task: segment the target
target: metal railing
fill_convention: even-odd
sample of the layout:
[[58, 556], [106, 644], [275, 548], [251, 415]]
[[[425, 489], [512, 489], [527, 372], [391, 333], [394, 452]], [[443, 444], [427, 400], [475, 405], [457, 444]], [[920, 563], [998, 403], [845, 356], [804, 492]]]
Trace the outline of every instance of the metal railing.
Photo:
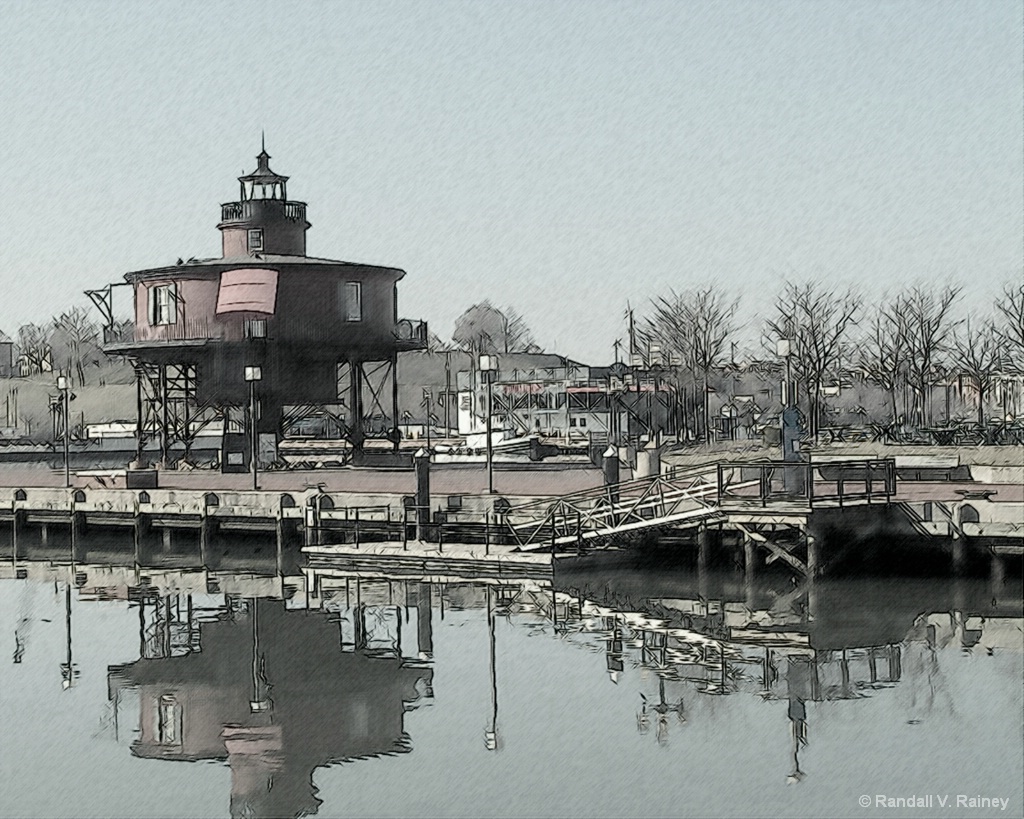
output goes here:
[[405, 345], [426, 345], [428, 338], [428, 326], [426, 321], [410, 319], [401, 319], [395, 324], [394, 338]]
[[551, 547], [587, 541], [693, 520], [716, 517], [718, 492], [714, 467], [705, 466], [610, 485], [510, 508], [503, 516], [504, 523], [516, 543], [522, 547], [547, 545]]
[[730, 499], [743, 502], [757, 502], [763, 507], [772, 501], [806, 501], [808, 505], [838, 503], [841, 509], [847, 501], [865, 500], [870, 503], [876, 500], [889, 503], [896, 492], [896, 477], [895, 459], [855, 459], [844, 461], [818, 463], [748, 462], [727, 462], [716, 465], [717, 501], [719, 505]]
[[256, 199], [221, 204], [222, 211], [221, 222], [246, 220], [253, 217], [257, 207], [254, 203], [259, 203], [258, 207], [264, 211], [268, 206], [273, 207], [275, 203], [280, 203], [284, 218], [289, 221], [302, 222], [306, 221], [306, 203], [276, 199]]

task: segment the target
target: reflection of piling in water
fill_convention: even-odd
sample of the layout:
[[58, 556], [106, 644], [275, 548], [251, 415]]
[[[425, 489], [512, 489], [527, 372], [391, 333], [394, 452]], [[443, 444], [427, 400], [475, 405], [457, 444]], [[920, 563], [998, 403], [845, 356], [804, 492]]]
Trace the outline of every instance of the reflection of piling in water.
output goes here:
[[77, 676], [77, 671], [74, 664], [73, 657], [72, 634], [72, 585], [69, 579], [65, 586], [65, 662], [61, 664], [62, 682], [62, 687], [66, 690], [72, 687]]
[[707, 596], [707, 578], [708, 562], [712, 548], [713, 536], [711, 529], [707, 526], [702, 524], [698, 529], [697, 538], [697, 561], [699, 596], [704, 600]]
[[417, 642], [421, 659], [430, 659], [433, 654], [432, 609], [432, 586], [427, 583], [419, 583], [416, 588], [417, 628]]
[[679, 724], [685, 724], [686, 720], [682, 696], [675, 704], [668, 703], [666, 695], [666, 685], [664, 677], [659, 674], [659, 698], [657, 703], [651, 706], [645, 694], [640, 693], [642, 704], [641, 709], [637, 716], [638, 731], [642, 734], [646, 734], [650, 726], [650, 712], [655, 713], [656, 727], [655, 738], [659, 745], [664, 745], [668, 742], [669, 728], [668, 714], [675, 713]]
[[604, 629], [608, 634], [606, 645], [606, 666], [612, 683], [617, 683], [619, 675], [624, 669], [622, 632], [617, 617], [604, 617]]
[[818, 675], [817, 658], [816, 654], [810, 657], [795, 655], [790, 656], [787, 662], [786, 683], [788, 702], [788, 714], [792, 739], [791, 750], [791, 771], [787, 777], [787, 782], [793, 783], [803, 778], [806, 774], [800, 769], [799, 758], [800, 749], [808, 743], [808, 735], [806, 701], [817, 701], [820, 697], [820, 687]]
[[489, 750], [494, 751], [498, 749], [497, 717], [498, 713], [498, 695], [496, 669], [496, 637], [495, 633], [496, 617], [494, 593], [489, 585], [486, 590], [487, 623], [488, 627], [488, 657], [490, 700], [491, 707], [488, 727], [485, 733], [485, 747]]
[[259, 601], [256, 597], [250, 599], [252, 626], [252, 694], [250, 702], [250, 709], [253, 714], [272, 711], [272, 704], [269, 694], [270, 687], [266, 677], [265, 658], [260, 649], [259, 632]]
[[791, 697], [788, 702], [788, 710], [787, 714], [790, 722], [791, 742], [791, 771], [787, 777], [787, 783], [796, 783], [807, 775], [800, 769], [799, 756], [800, 749], [808, 743], [808, 730], [806, 708], [805, 702], [799, 698]]
[[991, 556], [990, 567], [990, 583], [992, 599], [996, 602], [1002, 598], [1005, 579], [1005, 573], [1003, 557], [994, 551]]

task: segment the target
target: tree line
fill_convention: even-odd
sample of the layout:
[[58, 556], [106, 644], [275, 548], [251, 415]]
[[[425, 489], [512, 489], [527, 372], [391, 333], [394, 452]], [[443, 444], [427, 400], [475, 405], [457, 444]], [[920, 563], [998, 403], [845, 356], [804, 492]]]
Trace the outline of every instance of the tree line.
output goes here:
[[[998, 377], [1024, 374], [1024, 285], [1006, 284], [987, 315], [956, 316], [963, 293], [962, 287], [911, 285], [885, 297], [875, 304], [867, 304], [862, 294], [853, 289], [837, 290], [823, 283], [786, 281], [774, 300], [772, 312], [762, 320], [761, 339], [768, 360], [788, 362], [796, 402], [805, 412], [808, 432], [816, 437], [822, 425], [824, 388], [854, 374], [886, 392], [890, 405], [890, 423], [919, 428], [934, 424], [933, 389], [956, 378], [973, 386], [977, 401], [977, 423], [984, 424], [985, 403]], [[651, 301], [648, 311], [637, 320], [629, 310], [631, 350], [658, 364], [669, 363], [666, 378], [673, 378], [684, 397], [687, 420], [695, 438], [711, 441], [709, 385], [712, 374], [730, 363], [731, 341], [736, 335], [739, 299], [716, 285], [661, 296]]]
[[91, 319], [87, 310], [81, 307], [73, 307], [55, 316], [46, 324], [29, 323], [21, 326], [18, 330], [14, 353], [16, 371], [25, 376], [38, 375], [53, 371], [59, 371], [67, 374], [76, 385], [86, 385], [88, 367], [101, 365], [107, 359], [102, 349], [102, 332], [99, 324]]
[[[786, 281], [775, 296], [771, 312], [759, 322], [764, 366], [789, 367], [795, 398], [804, 411], [809, 434], [816, 435], [822, 425], [824, 388], [856, 374], [886, 394], [891, 424], [921, 428], [934, 424], [933, 389], [954, 379], [970, 384], [975, 392], [978, 424], [984, 424], [985, 405], [999, 377], [1024, 375], [1024, 285], [1006, 284], [985, 315], [958, 315], [964, 288], [951, 285], [909, 285], [871, 304], [856, 289], [837, 290], [826, 283]], [[715, 284], [654, 297], [643, 311], [628, 310], [630, 352], [671, 381], [681, 397], [683, 424], [690, 439], [712, 440], [710, 402], [712, 376], [731, 363], [736, 338], [750, 336], [749, 327], [738, 327], [739, 296]], [[25, 376], [57, 370], [67, 373], [77, 385], [86, 385], [88, 368], [103, 363], [102, 330], [83, 307], [73, 307], [53, 317], [48, 324], [26, 324], [19, 328], [16, 341], [17, 365]], [[450, 343], [432, 335], [429, 347], [435, 350], [457, 349], [473, 355], [544, 352], [521, 314], [511, 306], [499, 307], [486, 300], [468, 307], [456, 320]], [[788, 358], [779, 357], [778, 341], [786, 342]]]

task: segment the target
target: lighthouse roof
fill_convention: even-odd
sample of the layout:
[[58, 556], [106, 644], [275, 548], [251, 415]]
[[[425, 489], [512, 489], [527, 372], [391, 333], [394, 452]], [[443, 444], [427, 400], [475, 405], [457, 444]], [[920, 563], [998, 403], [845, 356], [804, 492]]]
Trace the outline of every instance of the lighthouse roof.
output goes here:
[[257, 184], [270, 184], [274, 182], [285, 182], [289, 177], [277, 174], [269, 166], [270, 155], [266, 152], [265, 146], [257, 156], [257, 167], [255, 171], [250, 174], [239, 177], [239, 181], [244, 182], [254, 182]]

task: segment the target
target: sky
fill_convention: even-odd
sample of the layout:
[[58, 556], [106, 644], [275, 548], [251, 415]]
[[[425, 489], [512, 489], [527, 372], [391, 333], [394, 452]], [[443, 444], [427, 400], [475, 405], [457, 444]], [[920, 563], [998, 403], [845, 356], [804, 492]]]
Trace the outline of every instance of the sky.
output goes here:
[[626, 302], [642, 312], [658, 294], [714, 284], [741, 296], [741, 332], [752, 336], [785, 277], [863, 287], [874, 299], [904, 284], [954, 282], [968, 286], [964, 309], [984, 310], [1003, 284], [1024, 277], [1024, 5], [1019, 0], [860, 2], [374, 2], [287, 3], [45, 2], [0, 2], [0, 278], [0, 329], [14, 336], [20, 323], [44, 321], [127, 271], [219, 254], [219, 204], [237, 198], [237, 176], [254, 168], [263, 130], [274, 170], [290, 177], [289, 197], [309, 203], [309, 255], [398, 267], [409, 273], [400, 288], [400, 312], [449, 339], [457, 315], [481, 299], [517, 308], [545, 348], [594, 364], [611, 361], [613, 341], [626, 335]]

